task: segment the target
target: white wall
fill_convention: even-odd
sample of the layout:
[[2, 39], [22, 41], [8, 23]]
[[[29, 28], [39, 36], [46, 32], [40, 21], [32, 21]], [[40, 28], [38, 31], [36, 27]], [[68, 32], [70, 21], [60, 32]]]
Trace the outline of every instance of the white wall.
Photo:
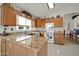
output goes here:
[[70, 15], [65, 15], [63, 19], [64, 19], [64, 25], [65, 33], [66, 35], [69, 31], [68, 30], [68, 23], [70, 23], [70, 30], [73, 31], [74, 29], [74, 21], [72, 20], [72, 16]]
[[79, 16], [77, 17], [73, 20], [74, 22], [74, 27], [75, 29], [79, 29], [79, 27], [77, 27], [77, 21], [79, 24]]

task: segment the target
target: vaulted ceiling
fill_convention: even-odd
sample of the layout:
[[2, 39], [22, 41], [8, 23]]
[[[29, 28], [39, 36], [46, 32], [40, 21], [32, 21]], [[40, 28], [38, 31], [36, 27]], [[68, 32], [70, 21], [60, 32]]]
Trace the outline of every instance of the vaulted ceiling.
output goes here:
[[54, 8], [50, 10], [47, 5], [47, 3], [12, 3], [12, 5], [17, 7], [28, 12], [34, 16], [39, 17], [49, 16], [50, 17], [58, 15], [63, 15], [61, 16], [68, 14], [72, 14], [77, 13], [78, 15], [79, 11], [79, 3], [55, 3], [55, 7]]

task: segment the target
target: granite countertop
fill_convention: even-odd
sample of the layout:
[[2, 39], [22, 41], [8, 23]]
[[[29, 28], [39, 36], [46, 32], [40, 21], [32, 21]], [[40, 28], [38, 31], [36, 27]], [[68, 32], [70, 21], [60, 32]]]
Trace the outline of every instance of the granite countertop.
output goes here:
[[53, 33], [64, 33], [64, 31], [56, 31]]
[[32, 35], [20, 34], [11, 34], [9, 35], [1, 37], [8, 40], [12, 40], [10, 41], [15, 42], [18, 44], [20, 44], [24, 46], [33, 48], [38, 50], [39, 49], [47, 42], [45, 38], [43, 37], [36, 38], [36, 37]]

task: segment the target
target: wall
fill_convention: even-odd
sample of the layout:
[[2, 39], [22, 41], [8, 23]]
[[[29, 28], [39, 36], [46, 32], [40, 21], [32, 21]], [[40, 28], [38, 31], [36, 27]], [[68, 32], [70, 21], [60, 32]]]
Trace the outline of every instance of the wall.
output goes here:
[[[77, 21], [79, 24], [79, 16], [74, 19], [72, 19], [72, 15], [65, 15], [64, 18], [64, 24], [65, 34], [66, 34], [71, 31], [74, 31], [74, 29], [79, 29], [79, 27], [77, 27]], [[70, 23], [70, 30], [68, 32], [68, 23]]]
[[73, 20], [74, 22], [74, 27], [75, 29], [79, 29], [79, 27], [77, 27], [77, 21], [79, 24], [79, 16], [77, 17]]
[[[62, 18], [64, 19], [64, 24], [65, 34], [67, 34], [70, 30], [73, 31], [74, 29], [74, 24], [73, 26], [74, 22], [72, 19], [72, 16], [70, 15], [66, 15]], [[70, 29], [68, 31], [68, 22], [70, 25]]]

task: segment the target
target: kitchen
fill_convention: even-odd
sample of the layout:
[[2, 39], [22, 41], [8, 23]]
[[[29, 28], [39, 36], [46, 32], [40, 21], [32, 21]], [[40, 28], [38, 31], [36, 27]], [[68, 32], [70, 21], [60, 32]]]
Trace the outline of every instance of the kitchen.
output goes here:
[[55, 17], [49, 17], [45, 16], [45, 17], [40, 16], [42, 17], [37, 17], [30, 14], [31, 13], [26, 12], [26, 10], [29, 10], [27, 8], [23, 9], [19, 7], [28, 6], [31, 4], [27, 5], [29, 4], [25, 4], [11, 3], [13, 4], [7, 3], [3, 3], [1, 6], [1, 18], [0, 23], [1, 21], [0, 29], [1, 41], [0, 39], [1, 45], [1, 55], [4, 56], [47, 56], [48, 54], [48, 43], [53, 44], [61, 45], [64, 46], [65, 42], [65, 40], [64, 40], [66, 36], [65, 35], [67, 32], [65, 34], [64, 30], [65, 32], [64, 23], [65, 25], [64, 21], [65, 21], [63, 16], [58, 15]]

